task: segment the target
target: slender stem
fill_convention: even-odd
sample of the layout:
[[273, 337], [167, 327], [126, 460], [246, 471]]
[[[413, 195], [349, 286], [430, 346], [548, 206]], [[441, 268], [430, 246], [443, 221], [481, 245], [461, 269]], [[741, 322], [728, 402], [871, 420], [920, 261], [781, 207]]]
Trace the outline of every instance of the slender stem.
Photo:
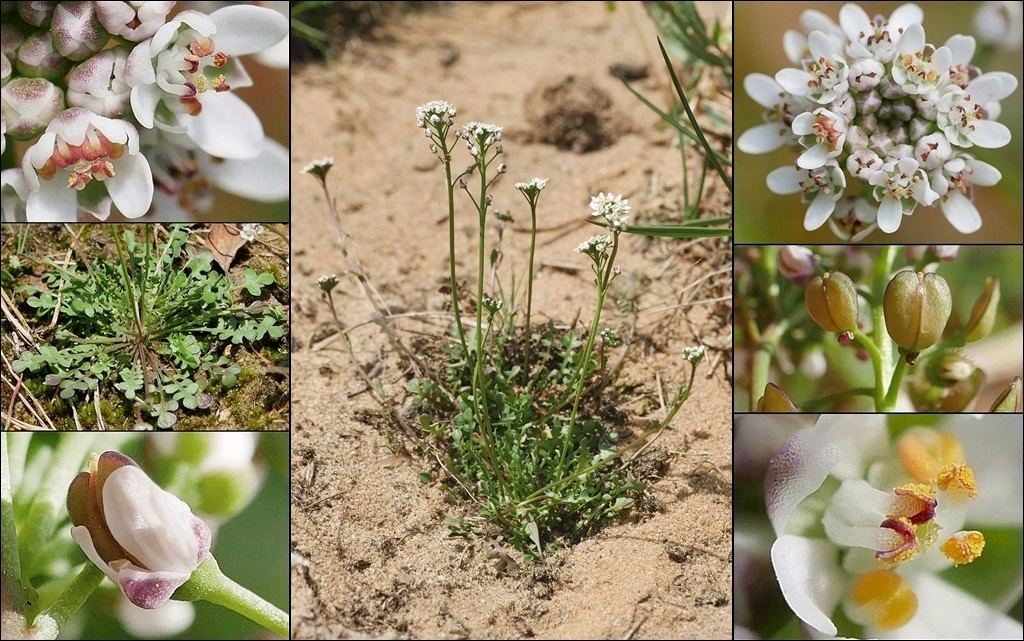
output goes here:
[[451, 160], [450, 153], [447, 147], [447, 139], [442, 139], [441, 151], [443, 155], [446, 179], [446, 187], [448, 199], [449, 245], [450, 286], [456, 323], [457, 334], [464, 354], [468, 359], [468, 350], [460, 310], [455, 261], [455, 219], [454, 186], [452, 182]]
[[902, 380], [908, 367], [907, 360], [901, 354], [897, 360], [890, 385], [883, 401], [883, 406], [878, 409], [881, 411], [889, 412], [894, 411]]
[[841, 400], [853, 396], [869, 396], [873, 398], [875, 393], [875, 389], [864, 387], [862, 388], [853, 388], [831, 394], [815, 399], [809, 401], [803, 404], [801, 409], [808, 412], [815, 412], [827, 407], [834, 401]]
[[611, 280], [615, 257], [617, 253], [619, 241], [619, 231], [614, 231], [613, 247], [603, 272], [598, 271], [598, 294], [595, 315], [590, 330], [581, 363], [575, 398], [568, 425], [564, 430], [563, 445], [557, 469], [561, 474], [568, 451], [585, 382], [589, 374], [588, 367], [600, 320], [604, 298]]
[[[4, 431], [0, 436], [0, 464], [2, 464], [2, 482], [0, 482], [0, 560], [2, 560], [2, 572], [5, 591], [5, 601], [9, 596], [16, 612], [24, 612], [26, 608], [25, 592], [23, 591], [21, 566], [12, 495], [11, 468], [8, 447], [8, 439], [12, 436]], [[20, 433], [17, 438], [27, 441], [26, 435]]]
[[[865, 334], [858, 328], [854, 328], [852, 331], [854, 337], [858, 344], [866, 350], [872, 363], [874, 374], [874, 385], [872, 395], [876, 411], [881, 411], [881, 407], [884, 401], [886, 384], [884, 370], [886, 357], [870, 337]], [[871, 310], [874, 314], [875, 309]]]
[[52, 618], [58, 630], [62, 629], [87, 600], [101, 583], [105, 575], [99, 568], [88, 560], [72, 584], [65, 589], [49, 607], [42, 614]]
[[[888, 384], [892, 376], [894, 368], [893, 357], [893, 344], [886, 329], [883, 306], [877, 303], [872, 309], [873, 333], [873, 342], [877, 347], [881, 356], [880, 380], [876, 382], [875, 388], [884, 390]], [[879, 249], [878, 257], [874, 263], [872, 277], [872, 290], [879, 298], [887, 286], [899, 248], [894, 246], [884, 246]], [[881, 411], [878, 407], [876, 401], [876, 410]], [[877, 372], [876, 378], [880, 376]]]
[[191, 601], [204, 600], [229, 609], [251, 620], [283, 638], [289, 638], [288, 614], [284, 611], [224, 575], [213, 556], [209, 554], [193, 572], [191, 578], [174, 593], [174, 599]]
[[529, 379], [529, 365], [532, 342], [531, 328], [532, 306], [532, 291], [534, 278], [536, 235], [536, 201], [537, 195], [530, 200], [531, 212], [531, 237], [529, 263], [529, 273], [527, 287], [526, 335], [525, 333], [526, 345], [523, 370], [525, 376]]

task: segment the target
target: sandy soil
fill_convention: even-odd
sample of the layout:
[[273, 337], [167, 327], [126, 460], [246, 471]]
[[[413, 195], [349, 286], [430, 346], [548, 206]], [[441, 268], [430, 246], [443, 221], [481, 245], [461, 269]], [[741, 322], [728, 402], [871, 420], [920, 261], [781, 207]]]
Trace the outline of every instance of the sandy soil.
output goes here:
[[[331, 154], [337, 162], [329, 178], [354, 253], [394, 313], [444, 312], [449, 302], [441, 290], [447, 281], [447, 226], [442, 173], [415, 124], [414, 107], [432, 99], [447, 99], [459, 108], [458, 122], [478, 120], [505, 125], [504, 145], [509, 172], [494, 189], [495, 207], [510, 210], [517, 223], [504, 236], [504, 277], [522, 273], [529, 242], [529, 211], [512, 185], [535, 176], [549, 176], [539, 213], [538, 263], [544, 263], [534, 287], [535, 321], [589, 322], [594, 296], [589, 270], [572, 248], [595, 231], [585, 223], [589, 196], [601, 191], [625, 194], [641, 221], [653, 222], [680, 194], [679, 156], [670, 133], [606, 71], [611, 63], [647, 64], [654, 31], [641, 11], [634, 14], [639, 33], [622, 7], [610, 14], [598, 3], [455, 3], [382, 28], [372, 41], [351, 43], [335, 65], [302, 67], [293, 78], [293, 460], [292, 551], [307, 561], [293, 568], [292, 627], [295, 638], [727, 638], [731, 636], [731, 248], [728, 241], [654, 241], [631, 237], [620, 252], [623, 277], [601, 320], [626, 332], [631, 317], [621, 310], [631, 301], [638, 311], [632, 351], [614, 389], [629, 431], [663, 415], [658, 388], [684, 382], [679, 349], [700, 340], [709, 348], [692, 397], [657, 444], [671, 453], [666, 473], [648, 485], [654, 511], [635, 512], [515, 576], [496, 572], [490, 537], [450, 538], [444, 519], [474, 517], [472, 505], [455, 502], [438, 484], [422, 484], [416, 476], [431, 464], [417, 454], [416, 439], [394, 428], [355, 372], [356, 365], [329, 337], [334, 323], [314, 284], [317, 277], [346, 270], [319, 186], [299, 171], [306, 163]], [[582, 154], [541, 143], [528, 117], [527, 96], [537, 88], [570, 75], [592, 82], [612, 100], [594, 133], [606, 146]], [[373, 309], [352, 278], [343, 277], [335, 295], [343, 325], [350, 328], [356, 358], [403, 408], [409, 372], [373, 322]], [[404, 341], [426, 351], [445, 330], [446, 318], [405, 317], [394, 321]], [[470, 283], [475, 259], [475, 222], [466, 201], [458, 201], [459, 277]], [[710, 186], [705, 216], [725, 215], [731, 207], [721, 184]], [[637, 83], [645, 94], [659, 97], [656, 65], [651, 78]], [[705, 7], [726, 15], [728, 2]]]

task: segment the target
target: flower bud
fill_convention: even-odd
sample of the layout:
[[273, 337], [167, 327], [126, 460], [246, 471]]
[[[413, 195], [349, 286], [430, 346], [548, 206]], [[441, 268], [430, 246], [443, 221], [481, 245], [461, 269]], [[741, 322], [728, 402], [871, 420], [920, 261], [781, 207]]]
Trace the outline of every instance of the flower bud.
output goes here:
[[7, 134], [17, 140], [28, 140], [42, 133], [53, 118], [64, 110], [64, 95], [58, 87], [49, 81], [41, 78], [14, 78], [0, 89], [0, 99], [6, 122]]
[[765, 413], [797, 412], [796, 408], [782, 389], [772, 383], [768, 383], [765, 388], [764, 393], [758, 400], [756, 404], [755, 411]]
[[108, 41], [109, 36], [97, 19], [94, 2], [73, 1], [71, 2], [59, 2], [54, 10], [50, 30], [56, 50], [72, 61], [81, 61], [100, 51]]
[[43, 27], [50, 22], [54, 10], [59, 3], [55, 1], [23, 1], [15, 3], [4, 3], [7, 4], [16, 4], [19, 16], [27, 23], [36, 27]]
[[76, 67], [69, 76], [67, 98], [69, 105], [85, 108], [101, 116], [112, 118], [120, 117], [130, 109], [131, 88], [125, 81], [125, 66], [129, 51], [122, 47], [105, 50], [91, 57]]
[[887, 330], [893, 341], [908, 353], [908, 362], [913, 363], [913, 355], [935, 344], [941, 337], [952, 310], [952, 300], [950, 291], [945, 279], [936, 274], [905, 270], [896, 274], [889, 283], [883, 297], [883, 307]]
[[210, 530], [204, 522], [193, 515], [187, 504], [158, 486], [129, 457], [108, 450], [101, 455], [93, 455], [87, 472], [83, 472], [74, 478], [68, 489], [67, 508], [72, 523], [71, 536], [89, 558], [117, 585], [132, 603], [144, 609], [153, 609], [167, 602], [176, 589], [190, 578], [193, 571], [208, 554], [211, 540]]
[[62, 56], [55, 50], [51, 36], [48, 32], [42, 31], [30, 35], [18, 50], [16, 64], [19, 74], [26, 77], [35, 77], [44, 78], [56, 82], [63, 78], [70, 68], [71, 62]]
[[6, 85], [12, 74], [12, 66], [10, 61], [6, 54], [0, 53], [0, 82], [2, 85]]
[[964, 329], [966, 342], [973, 342], [987, 337], [991, 332], [995, 323], [1000, 299], [999, 279], [987, 276], [984, 290], [975, 303], [968, 321]]
[[848, 332], [856, 327], [859, 309], [858, 295], [852, 281], [844, 272], [832, 271], [811, 279], [805, 291], [805, 304], [812, 319], [823, 329], [830, 332]]
[[820, 261], [820, 258], [807, 248], [795, 245], [787, 245], [780, 248], [777, 257], [777, 266], [779, 273], [796, 284], [802, 286], [806, 285]]

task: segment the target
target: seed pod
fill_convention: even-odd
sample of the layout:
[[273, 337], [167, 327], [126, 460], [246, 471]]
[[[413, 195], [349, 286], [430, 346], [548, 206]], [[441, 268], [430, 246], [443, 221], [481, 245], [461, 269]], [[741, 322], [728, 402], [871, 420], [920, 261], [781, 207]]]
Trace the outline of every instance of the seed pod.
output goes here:
[[984, 291], [976, 301], [967, 324], [964, 329], [966, 342], [973, 342], [986, 337], [990, 334], [995, 323], [1000, 297], [999, 282], [997, 278], [987, 277]]
[[847, 332], [856, 327], [859, 308], [858, 297], [852, 280], [844, 273], [837, 271], [831, 271], [810, 280], [805, 291], [805, 303], [811, 317], [820, 327], [830, 332]]
[[915, 354], [935, 344], [941, 337], [952, 310], [952, 299], [948, 285], [943, 277], [933, 273], [924, 273], [905, 270], [896, 274], [889, 283], [883, 296], [883, 307], [887, 330], [893, 341], [910, 354]]
[[1021, 377], [1014, 377], [1010, 384], [999, 396], [993, 404], [989, 411], [995, 413], [1010, 413], [1017, 412], [1020, 406], [1022, 397], [1022, 381]]

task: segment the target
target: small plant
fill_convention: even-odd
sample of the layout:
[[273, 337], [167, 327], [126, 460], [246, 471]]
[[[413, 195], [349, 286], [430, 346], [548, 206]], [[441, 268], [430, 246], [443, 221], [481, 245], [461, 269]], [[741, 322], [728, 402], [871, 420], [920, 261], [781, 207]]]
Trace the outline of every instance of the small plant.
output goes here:
[[173, 427], [180, 409], [206, 409], [213, 402], [208, 390], [234, 387], [242, 368], [224, 356], [224, 345], [240, 345], [284, 337], [286, 329], [285, 309], [265, 297], [264, 288], [276, 283], [273, 275], [246, 268], [240, 285], [213, 269], [211, 252], [191, 252], [186, 243], [190, 233], [185, 226], [173, 226], [164, 242], [156, 242], [152, 226], [146, 225], [141, 240], [129, 228], [113, 234], [115, 257], [81, 255], [81, 264], [62, 266], [47, 258], [41, 262], [51, 269], [42, 276], [44, 287], [26, 285], [15, 290], [27, 296], [26, 304], [40, 317], [52, 316], [57, 324], [50, 340], [22, 353], [13, 365], [15, 371], [41, 375], [47, 385], [58, 388], [61, 399], [90, 396], [102, 386], [115, 389], [129, 403], [150, 415], [161, 429]]
[[[480, 514], [503, 529], [503, 538], [524, 553], [526, 563], [540, 557], [557, 534], [576, 539], [591, 533], [599, 522], [630, 507], [643, 487], [620, 459], [650, 443], [669, 424], [691, 392], [697, 363], [703, 358], [703, 347], [685, 352], [682, 359], [690, 364], [690, 380], [673, 391], [664, 420], [654, 421], [640, 437], [619, 448], [620, 434], [611, 426], [616, 412], [596, 393], [609, 382], [607, 349], [618, 344], [613, 331], [601, 331], [601, 311], [611, 283], [622, 272], [615, 262], [621, 234], [628, 229], [629, 202], [620, 196], [601, 193], [591, 199], [591, 213], [609, 233], [582, 242], [576, 251], [590, 259], [596, 290], [596, 309], [586, 332], [531, 324], [534, 247], [532, 242], [527, 286], [505, 288], [495, 272], [501, 248], [488, 248], [486, 231], [492, 203], [491, 186], [508, 168], [498, 159], [504, 152], [500, 126], [474, 121], [456, 129], [454, 107], [446, 101], [434, 101], [417, 108], [417, 123], [429, 140], [429, 147], [444, 169], [449, 221], [449, 276], [454, 314], [451, 338], [444, 347], [441, 371], [425, 371], [408, 384], [430, 447], [437, 447], [442, 476], [450, 491], [479, 505]], [[462, 292], [456, 275], [455, 190], [465, 191], [476, 213], [478, 237], [475, 292]], [[538, 202], [548, 179], [536, 178], [516, 184], [531, 210], [531, 240], [535, 241]], [[335, 309], [332, 291], [337, 282], [334, 276], [321, 278], [317, 284], [331, 308]], [[463, 143], [472, 163], [460, 171], [454, 170], [452, 154]], [[330, 160], [311, 164], [306, 170], [324, 186]], [[365, 289], [365, 274], [354, 267], [356, 276]], [[474, 529], [462, 520], [452, 530]], [[435, 476], [427, 471], [420, 478], [429, 483]]]

